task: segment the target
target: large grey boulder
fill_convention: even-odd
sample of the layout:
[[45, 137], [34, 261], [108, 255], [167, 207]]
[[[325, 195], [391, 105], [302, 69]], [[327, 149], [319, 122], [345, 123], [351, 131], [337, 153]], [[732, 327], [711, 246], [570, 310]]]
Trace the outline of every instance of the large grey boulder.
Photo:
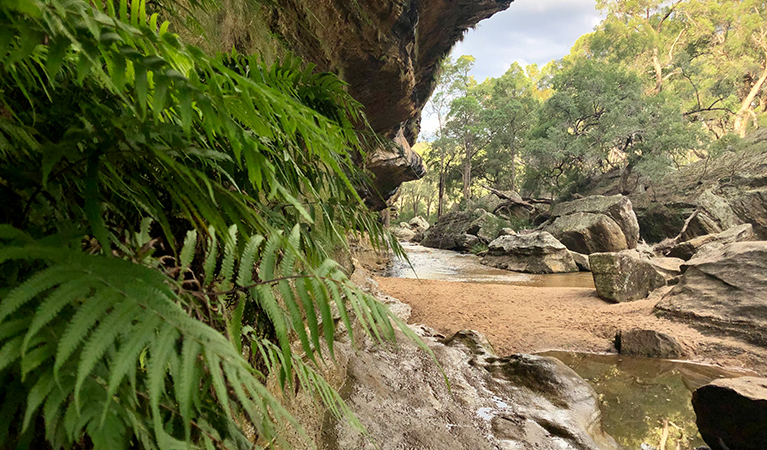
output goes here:
[[710, 244], [719, 244], [720, 246], [735, 242], [749, 241], [755, 238], [752, 224], [742, 224], [730, 228], [723, 232], [716, 234], [710, 234], [693, 238], [675, 245], [668, 251], [668, 256], [688, 260], [692, 258], [701, 248]]
[[679, 283], [657, 303], [656, 312], [662, 316], [689, 323], [695, 326], [727, 335], [738, 334], [750, 341], [760, 345], [767, 345], [767, 241], [735, 242], [693, 258], [686, 263], [687, 269]]
[[720, 379], [693, 391], [692, 404], [697, 417], [696, 421], [701, 436], [712, 450], [767, 450], [767, 378], [741, 377], [742, 378]]
[[599, 399], [592, 387], [565, 365], [554, 358], [528, 355], [513, 355], [502, 359], [496, 356], [486, 339], [476, 332], [462, 331], [442, 343], [431, 337], [431, 331], [423, 327], [416, 329], [436, 358], [437, 365], [431, 356], [400, 335], [399, 345], [388, 347], [365, 345], [356, 354], [346, 343], [336, 346], [347, 375], [341, 393], [352, 411], [369, 432], [369, 437], [360, 434], [345, 420], [325, 419], [321, 433], [321, 448], [349, 450], [392, 450], [409, 449], [430, 450], [553, 449], [572, 450], [618, 450], [618, 444], [602, 431]]
[[598, 252], [614, 252], [628, 249], [627, 240], [622, 230], [614, 220], [603, 214], [577, 212], [572, 214], [558, 217], [551, 223], [543, 227], [543, 230], [550, 233], [559, 240], [569, 249], [578, 253], [587, 254]]
[[623, 252], [595, 253], [588, 256], [596, 290], [599, 297], [612, 302], [626, 302], [646, 298], [653, 290], [666, 285], [666, 278], [646, 259], [641, 258], [637, 251], [621, 251]]
[[[488, 243], [497, 237], [501, 229], [510, 226], [508, 222], [480, 208], [470, 212], [466, 211], [455, 211], [444, 215], [432, 226], [425, 233], [421, 244], [428, 247], [450, 250], [471, 250], [473, 246], [479, 243]], [[469, 239], [467, 235], [474, 237]]]
[[391, 229], [391, 233], [400, 241], [410, 241], [416, 236], [416, 232], [409, 224], [405, 222], [401, 222], [399, 225]]
[[532, 233], [501, 236], [491, 242], [488, 247], [488, 251], [481, 261], [482, 264], [513, 271], [532, 273], [554, 273], [577, 272], [578, 268], [572, 256], [565, 246], [550, 234], [546, 232], [537, 231]]
[[[594, 195], [575, 200], [554, 205], [551, 211], [551, 217], [554, 218], [580, 213], [600, 214], [605, 215], [611, 219], [619, 226], [626, 240], [625, 248], [632, 249], [636, 247], [639, 239], [639, 227], [636, 214], [634, 212], [631, 202], [628, 197], [619, 194], [611, 196]], [[624, 248], [603, 251], [618, 251]]]
[[429, 229], [430, 226], [427, 220], [420, 216], [416, 216], [411, 219], [407, 224], [417, 232], [424, 232]]

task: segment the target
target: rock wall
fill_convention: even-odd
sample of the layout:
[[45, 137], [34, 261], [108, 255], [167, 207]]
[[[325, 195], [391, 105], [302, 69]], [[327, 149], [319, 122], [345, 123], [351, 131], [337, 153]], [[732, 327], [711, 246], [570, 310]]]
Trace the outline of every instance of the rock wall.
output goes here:
[[349, 91], [363, 106], [373, 130], [398, 144], [392, 149], [380, 149], [371, 153], [365, 165], [374, 175], [377, 192], [368, 197], [369, 206], [383, 210], [387, 199], [394, 195], [402, 182], [421, 178], [426, 172], [420, 157], [411, 148], [419, 133], [421, 112], [433, 90], [440, 61], [469, 28], [509, 6], [513, 0], [278, 0], [267, 8], [267, 23], [275, 38], [306, 61], [316, 63], [319, 69], [336, 73], [349, 84]]
[[[697, 161], [669, 174], [662, 178], [650, 178], [636, 174], [631, 178], [632, 191], [628, 194], [637, 217], [642, 239], [650, 243], [657, 243], [666, 238], [674, 238], [681, 232], [687, 219], [691, 218], [682, 237], [682, 241], [708, 234], [716, 234], [735, 226], [747, 223], [752, 225], [754, 233], [758, 239], [767, 239], [767, 130], [758, 130], [750, 135], [737, 147], [714, 159]], [[578, 192], [583, 195], [612, 195], [620, 192], [620, 171], [613, 171], [593, 180], [590, 184], [579, 188]]]

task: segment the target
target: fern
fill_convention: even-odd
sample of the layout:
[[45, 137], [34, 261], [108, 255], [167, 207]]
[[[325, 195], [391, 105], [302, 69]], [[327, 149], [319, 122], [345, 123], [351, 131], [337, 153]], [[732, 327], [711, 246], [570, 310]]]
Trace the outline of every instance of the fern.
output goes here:
[[348, 414], [349, 410], [312, 367], [334, 357], [333, 341], [336, 331], [331, 304], [335, 305], [351, 337], [353, 319], [377, 341], [393, 339], [395, 322], [406, 334], [410, 330], [370, 297], [355, 287], [329, 255], [345, 247], [348, 234], [366, 234], [376, 247], [402, 252], [364, 205], [358, 192], [366, 192], [367, 177], [352, 161], [375, 144], [360, 108], [333, 74], [317, 73], [294, 56], [268, 67], [258, 57], [233, 54], [212, 57], [181, 43], [158, 13], [148, 14], [146, 1], [20, 0], [0, 4], [0, 205], [0, 296], [0, 446], [71, 448], [89, 440], [95, 448], [253, 448], [285, 443], [284, 423], [301, 429], [263, 385], [271, 372], [285, 388], [297, 377], [300, 387], [317, 395], [335, 415]]

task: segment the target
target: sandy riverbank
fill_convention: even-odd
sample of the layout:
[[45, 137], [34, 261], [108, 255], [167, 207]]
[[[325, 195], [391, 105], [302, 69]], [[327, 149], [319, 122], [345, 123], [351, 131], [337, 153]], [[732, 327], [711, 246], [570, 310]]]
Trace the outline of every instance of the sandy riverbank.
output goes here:
[[685, 349], [688, 359], [733, 368], [751, 369], [767, 375], [767, 350], [749, 345], [734, 339], [707, 336], [686, 325], [655, 317], [651, 312], [659, 297], [621, 304], [610, 304], [599, 299], [593, 289], [538, 287], [376, 277], [376, 281], [384, 292], [412, 306], [411, 322], [424, 324], [447, 336], [461, 329], [474, 329], [486, 335], [500, 355], [522, 352], [530, 353], [554, 349], [577, 351], [605, 352], [614, 351], [613, 339], [618, 329], [645, 328], [668, 333], [677, 339]]

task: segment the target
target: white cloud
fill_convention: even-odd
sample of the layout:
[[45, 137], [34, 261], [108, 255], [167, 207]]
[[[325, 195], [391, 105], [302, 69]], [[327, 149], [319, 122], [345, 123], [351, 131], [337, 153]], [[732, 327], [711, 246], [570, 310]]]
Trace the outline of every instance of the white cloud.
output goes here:
[[[482, 82], [488, 77], [500, 77], [515, 60], [524, 66], [533, 63], [542, 66], [551, 61], [566, 56], [577, 39], [584, 34], [591, 32], [602, 19], [595, 7], [596, 0], [516, 0], [509, 9], [481, 22], [477, 28], [468, 32], [463, 41], [456, 44], [453, 50], [454, 57], [462, 55], [472, 55], [477, 59], [471, 73], [477, 81]], [[423, 118], [422, 125], [422, 135], [435, 132], [436, 123]]]

